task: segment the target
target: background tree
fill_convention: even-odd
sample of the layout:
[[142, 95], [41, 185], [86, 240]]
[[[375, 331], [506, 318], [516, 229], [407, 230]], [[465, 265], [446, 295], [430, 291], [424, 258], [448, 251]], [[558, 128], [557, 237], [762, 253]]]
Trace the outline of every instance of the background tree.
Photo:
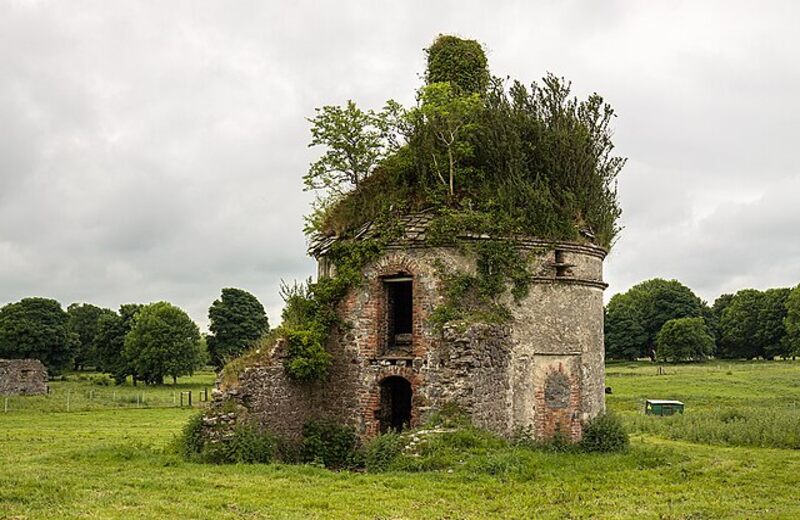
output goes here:
[[701, 317], [705, 314], [703, 301], [699, 298], [687, 287], [676, 280], [653, 279], [637, 284], [621, 295], [612, 298], [606, 310], [607, 322], [604, 330], [610, 334], [606, 336], [607, 350], [612, 358], [620, 352], [626, 352], [621, 357], [630, 358], [637, 351], [636, 357], [647, 355], [656, 345], [656, 337], [662, 326], [669, 320], [687, 317]]
[[704, 359], [714, 353], [714, 341], [703, 318], [680, 318], [667, 321], [662, 327], [657, 335], [657, 345], [659, 356], [668, 361], [695, 361]]
[[619, 359], [634, 360], [643, 355], [644, 346], [647, 342], [647, 336], [643, 327], [643, 321], [641, 317], [641, 310], [636, 304], [633, 297], [626, 293], [614, 295], [605, 310], [605, 342], [606, 356], [613, 359]]
[[37, 359], [47, 366], [50, 375], [57, 375], [70, 366], [77, 339], [68, 329], [68, 315], [56, 300], [36, 297], [23, 299], [18, 302], [5, 305], [0, 311], [0, 358], [30, 358]]
[[221, 297], [213, 302], [209, 309], [209, 328], [211, 333], [207, 338], [208, 351], [212, 362], [217, 369], [221, 368], [227, 359], [237, 356], [263, 335], [269, 332], [269, 321], [263, 306], [255, 296], [245, 290], [234, 288], [224, 288], [221, 293]]
[[763, 356], [767, 359], [772, 359], [776, 357], [782, 357], [787, 355], [786, 345], [784, 339], [786, 332], [784, 325], [784, 319], [787, 314], [786, 302], [792, 289], [786, 288], [773, 288], [763, 292], [760, 308], [758, 314], [758, 325], [756, 333], [756, 340], [763, 351]]
[[99, 318], [94, 343], [94, 348], [97, 358], [99, 369], [112, 375], [117, 384], [123, 384], [129, 375], [133, 375], [136, 383], [136, 376], [125, 354], [124, 348], [126, 336], [133, 326], [133, 321], [136, 314], [144, 305], [138, 304], [124, 304], [120, 306], [119, 314], [112, 312], [108, 314], [104, 313]]
[[756, 289], [745, 289], [737, 292], [723, 312], [719, 325], [720, 333], [720, 339], [719, 352], [722, 357], [751, 359], [764, 355], [764, 350], [760, 338], [759, 315], [763, 304], [764, 294]]
[[784, 325], [786, 333], [784, 340], [785, 347], [787, 355], [794, 357], [800, 354], [800, 285], [791, 290], [785, 302], [786, 312], [784, 319]]
[[721, 333], [719, 325], [724, 311], [733, 299], [734, 295], [729, 293], [718, 296], [705, 316], [710, 331], [716, 342], [715, 350], [715, 354], [719, 355]]
[[155, 384], [162, 383], [165, 376], [171, 376], [174, 384], [179, 376], [191, 374], [199, 367], [201, 361], [200, 336], [198, 327], [184, 311], [166, 302], [157, 302], [145, 306], [138, 311], [133, 320], [133, 326], [125, 338], [124, 347], [125, 356], [137, 377], [148, 383]]
[[80, 370], [88, 366], [96, 366], [98, 363], [94, 348], [94, 342], [98, 327], [99, 318], [104, 315], [115, 314], [109, 309], [104, 309], [88, 303], [73, 303], [67, 307], [68, 321], [68, 330], [76, 336], [77, 340], [76, 347], [74, 352], [73, 369]]

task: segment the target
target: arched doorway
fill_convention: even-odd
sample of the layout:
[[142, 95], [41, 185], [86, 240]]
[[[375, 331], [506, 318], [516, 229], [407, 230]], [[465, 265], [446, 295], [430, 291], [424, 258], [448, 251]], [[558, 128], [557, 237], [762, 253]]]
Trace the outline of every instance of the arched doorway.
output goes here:
[[380, 382], [380, 399], [381, 405], [379, 417], [380, 425], [380, 432], [384, 433], [390, 430], [399, 431], [409, 427], [411, 419], [412, 393], [411, 384], [405, 378], [398, 376], [391, 376], [384, 379]]

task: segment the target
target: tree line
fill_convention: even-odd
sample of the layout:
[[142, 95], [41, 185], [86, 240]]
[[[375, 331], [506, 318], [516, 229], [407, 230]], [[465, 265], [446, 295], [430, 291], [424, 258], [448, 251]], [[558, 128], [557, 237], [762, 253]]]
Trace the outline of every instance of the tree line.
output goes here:
[[163, 301], [147, 304], [122, 304], [117, 311], [87, 303], [73, 303], [65, 309], [54, 299], [35, 297], [27, 298], [0, 307], [0, 358], [36, 358], [47, 366], [50, 375], [58, 375], [67, 370], [95, 369], [110, 374], [119, 385], [131, 377], [133, 383], [162, 384], [165, 377], [171, 377], [174, 383], [178, 377], [190, 374], [209, 362], [219, 369], [230, 357], [236, 356], [269, 331], [268, 319], [264, 308], [255, 296], [241, 289], [225, 288], [209, 309], [209, 334], [201, 334], [198, 327], [185, 311], [170, 303]]
[[670, 361], [702, 360], [709, 357], [749, 359], [761, 358], [766, 359], [793, 357], [800, 355], [800, 286], [793, 288], [774, 288], [765, 290], [743, 289], [734, 294], [723, 294], [710, 305], [695, 295], [691, 289], [676, 280], [657, 279], [640, 282], [624, 293], [613, 296], [605, 309], [605, 341], [607, 358], [616, 359], [658, 358]]

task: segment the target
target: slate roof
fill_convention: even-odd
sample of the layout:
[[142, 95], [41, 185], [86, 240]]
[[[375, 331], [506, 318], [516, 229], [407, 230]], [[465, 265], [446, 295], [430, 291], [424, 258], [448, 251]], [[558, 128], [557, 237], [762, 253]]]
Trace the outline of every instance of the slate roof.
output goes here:
[[[406, 245], [425, 242], [427, 229], [434, 216], [433, 212], [419, 212], [398, 216], [394, 221], [404, 229], [402, 236], [397, 239], [396, 243]], [[313, 257], [325, 256], [333, 244], [337, 242], [341, 237], [337, 235], [323, 235], [319, 234], [311, 237], [308, 252]], [[373, 221], [369, 221], [355, 232], [352, 238], [356, 240], [373, 238], [378, 234], [378, 230]]]
[[[427, 236], [428, 227], [436, 215], [434, 211], [422, 211], [395, 217], [395, 223], [403, 228], [403, 234], [392, 243], [397, 246], [411, 246], [425, 244]], [[336, 235], [324, 235], [318, 234], [310, 238], [308, 250], [309, 255], [315, 258], [323, 257], [329, 252], [332, 245], [343, 237]], [[353, 235], [347, 237], [357, 240], [375, 238], [379, 231], [373, 220], [362, 225]], [[606, 254], [605, 250], [593, 244], [595, 236], [588, 230], [581, 229], [579, 233], [589, 241], [584, 247], [602, 252], [602, 257]], [[451, 238], [457, 239], [482, 240], [493, 238], [489, 235], [465, 232]], [[533, 245], [549, 244], [553, 242], [517, 236], [516, 241]]]

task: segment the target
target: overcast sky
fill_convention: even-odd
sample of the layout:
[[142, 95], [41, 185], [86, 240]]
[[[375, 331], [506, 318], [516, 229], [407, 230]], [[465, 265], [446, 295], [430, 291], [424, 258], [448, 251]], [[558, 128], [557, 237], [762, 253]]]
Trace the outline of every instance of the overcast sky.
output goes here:
[[800, 2], [705, 1], [391, 2], [77, 1], [48, 2], [0, 0], [0, 305], [27, 296], [51, 296], [66, 305], [81, 300], [112, 308], [127, 302], [172, 301], [206, 327], [208, 306], [225, 286], [249, 289], [263, 302], [274, 325], [280, 320], [279, 280], [304, 279], [315, 271], [306, 254], [301, 221], [312, 195], [302, 192], [301, 178], [317, 152], [309, 148], [308, 118], [317, 106], [355, 100], [360, 106], [379, 108], [388, 97], [410, 105], [425, 65], [422, 50], [441, 32], [477, 39], [487, 48], [492, 73], [531, 82], [549, 71], [572, 80], [577, 95], [599, 92], [616, 108], [616, 152], [630, 159], [619, 180], [625, 229], [606, 262], [607, 297], [651, 277], [679, 278], [707, 301], [737, 289], [796, 285], [800, 280], [800, 146]]

